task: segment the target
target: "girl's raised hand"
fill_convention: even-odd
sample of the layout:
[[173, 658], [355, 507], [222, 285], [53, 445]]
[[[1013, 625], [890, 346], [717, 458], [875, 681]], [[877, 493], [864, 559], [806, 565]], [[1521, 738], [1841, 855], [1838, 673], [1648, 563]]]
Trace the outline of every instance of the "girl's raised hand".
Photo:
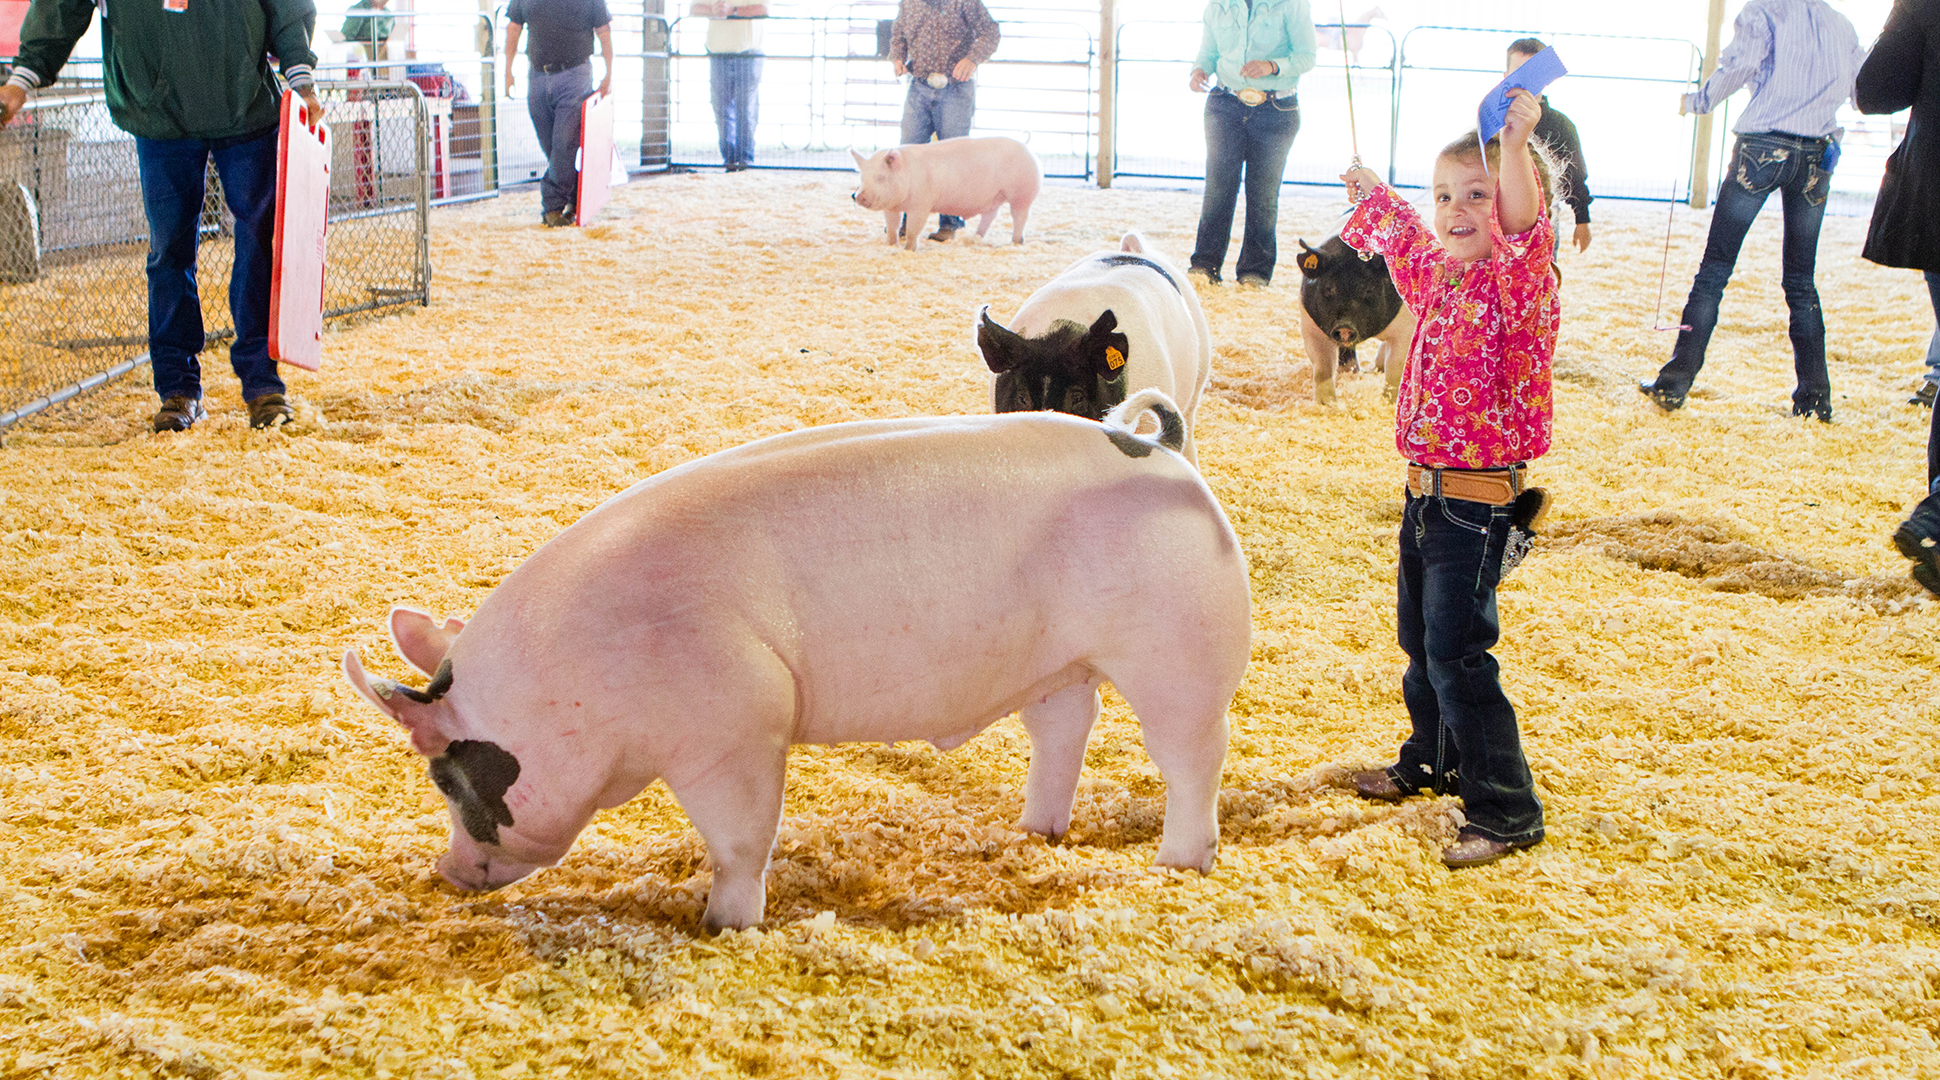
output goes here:
[[1510, 91], [1511, 105], [1505, 121], [1502, 138], [1504, 148], [1526, 144], [1542, 114], [1539, 100], [1525, 89], [1519, 87]]

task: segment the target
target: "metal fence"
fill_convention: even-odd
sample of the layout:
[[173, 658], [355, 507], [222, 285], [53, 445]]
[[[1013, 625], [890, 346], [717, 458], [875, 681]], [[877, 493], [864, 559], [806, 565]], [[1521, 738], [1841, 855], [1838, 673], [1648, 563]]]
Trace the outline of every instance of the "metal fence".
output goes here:
[[[0, 429], [146, 363], [148, 234], [133, 138], [113, 125], [97, 84], [90, 93], [84, 76], [63, 82], [66, 96], [44, 95], [0, 133]], [[330, 319], [429, 299], [427, 111], [418, 88], [410, 83], [319, 84], [334, 142], [324, 304]], [[227, 340], [234, 333], [228, 305], [228, 279], [233, 260], [233, 219], [223, 202], [219, 178], [209, 170], [196, 270], [208, 342]]]
[[[1117, 152], [1113, 175], [1203, 181], [1205, 157], [1203, 113], [1207, 96], [1189, 92], [1188, 82], [1202, 26], [1201, 21], [1140, 20], [1123, 22], [1117, 30]], [[1399, 48], [1386, 28], [1350, 22], [1346, 50], [1322, 51], [1323, 66], [1303, 77], [1299, 86], [1299, 134], [1285, 174], [1286, 183], [1336, 185], [1352, 154], [1357, 132], [1362, 163], [1379, 172], [1388, 168], [1390, 117], [1393, 109]], [[1350, 124], [1344, 63], [1352, 66], [1354, 123]], [[1327, 27], [1337, 44], [1339, 27]]]
[[[894, 4], [860, 3], [823, 18], [767, 18], [759, 118], [755, 167], [853, 170], [850, 148], [866, 153], [898, 143], [908, 78], [896, 76], [887, 57], [888, 23], [895, 13]], [[975, 134], [1013, 136], [1033, 148], [1048, 176], [1088, 179], [1095, 174], [1093, 156], [1096, 122], [1095, 36], [1089, 26], [1049, 18], [1009, 18], [1005, 11], [1001, 54], [978, 68]], [[711, 97], [710, 62], [704, 47], [708, 19], [679, 17], [671, 22], [672, 101], [671, 106], [672, 163], [689, 167], [720, 164]]]

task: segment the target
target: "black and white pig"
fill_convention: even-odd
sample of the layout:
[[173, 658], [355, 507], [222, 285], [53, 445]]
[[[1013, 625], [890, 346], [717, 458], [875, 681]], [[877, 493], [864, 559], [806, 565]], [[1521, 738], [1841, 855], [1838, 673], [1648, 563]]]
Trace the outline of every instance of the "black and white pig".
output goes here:
[[[432, 677], [422, 689], [368, 676], [353, 650], [342, 667], [357, 692], [408, 730], [452, 812], [451, 846], [437, 868], [461, 889], [495, 889], [560, 860], [598, 809], [621, 805], [656, 779], [664, 780], [706, 842], [713, 870], [706, 927], [750, 927], [763, 919], [766, 869], [780, 819], [789, 746], [925, 739], [948, 751], [1015, 711], [1032, 742], [1020, 826], [1054, 838], [1066, 832], [1103, 681], [1110, 680], [1138, 717], [1145, 746], [1167, 785], [1158, 864], [1209, 872], [1216, 856], [1218, 785], [1228, 737], [1227, 709], [1251, 655], [1247, 564], [1233, 530], [1205, 481], [1178, 453], [1185, 429], [1164, 395], [1145, 390], [1100, 423], [1054, 413], [889, 419], [810, 427], [705, 456], [644, 480], [602, 504], [541, 548], [494, 589], [468, 622], [397, 608], [388, 625], [407, 663]], [[1140, 412], [1158, 417], [1156, 438], [1133, 433]]]
[[1127, 232], [1117, 250], [1100, 251], [1080, 259], [1027, 298], [1007, 327], [992, 320], [987, 305], [978, 312], [977, 346], [992, 373], [993, 408], [995, 412], [1058, 411], [1098, 421], [1136, 390], [1154, 387], [1176, 403], [1187, 426], [1183, 454], [1196, 465], [1196, 448], [1190, 436], [1196, 407], [1210, 378], [1210, 331], [1198, 297], [1177, 267], [1134, 232]]
[[1327, 406], [1335, 403], [1335, 372], [1343, 367], [1358, 371], [1357, 350], [1371, 341], [1376, 347], [1375, 365], [1385, 373], [1385, 394], [1390, 401], [1396, 396], [1416, 325], [1416, 318], [1401, 300], [1381, 255], [1365, 260], [1336, 235], [1315, 249], [1301, 239], [1298, 263], [1304, 278], [1301, 289], [1303, 342], [1312, 367], [1316, 401]]

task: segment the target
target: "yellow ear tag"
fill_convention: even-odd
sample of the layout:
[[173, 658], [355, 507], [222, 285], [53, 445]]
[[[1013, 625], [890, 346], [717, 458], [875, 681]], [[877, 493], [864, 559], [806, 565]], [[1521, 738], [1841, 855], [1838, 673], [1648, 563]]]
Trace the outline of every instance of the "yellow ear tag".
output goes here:
[[1109, 369], [1116, 371], [1124, 366], [1125, 362], [1124, 354], [1114, 347], [1107, 346], [1106, 358]]
[[1308, 270], [1314, 270], [1318, 268], [1319, 260], [1317, 256], [1312, 254], [1308, 254], [1302, 260], [1303, 267]]

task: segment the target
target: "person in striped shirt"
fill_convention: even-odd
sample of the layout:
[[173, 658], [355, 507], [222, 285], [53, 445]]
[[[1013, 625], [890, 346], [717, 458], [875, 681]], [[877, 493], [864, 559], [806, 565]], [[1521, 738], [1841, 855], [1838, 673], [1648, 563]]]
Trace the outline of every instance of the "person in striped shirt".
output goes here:
[[1665, 411], [1680, 409], [1701, 367], [1719, 312], [1720, 300], [1753, 220], [1773, 191], [1780, 194], [1784, 220], [1781, 281], [1788, 305], [1797, 384], [1792, 397], [1792, 414], [1831, 423], [1832, 401], [1824, 347], [1824, 320], [1814, 282], [1817, 243], [1843, 129], [1836, 124], [1836, 110], [1853, 95], [1856, 75], [1866, 56], [1851, 22], [1822, 0], [1749, 0], [1735, 22], [1732, 42], [1721, 52], [1718, 68], [1697, 92], [1684, 95], [1679, 113], [1708, 113], [1740, 88], [1750, 85], [1752, 97], [1732, 129], [1739, 136], [1732, 159], [1720, 183], [1706, 248], [1683, 314], [1672, 356], [1653, 381], [1640, 384], [1640, 391]]

